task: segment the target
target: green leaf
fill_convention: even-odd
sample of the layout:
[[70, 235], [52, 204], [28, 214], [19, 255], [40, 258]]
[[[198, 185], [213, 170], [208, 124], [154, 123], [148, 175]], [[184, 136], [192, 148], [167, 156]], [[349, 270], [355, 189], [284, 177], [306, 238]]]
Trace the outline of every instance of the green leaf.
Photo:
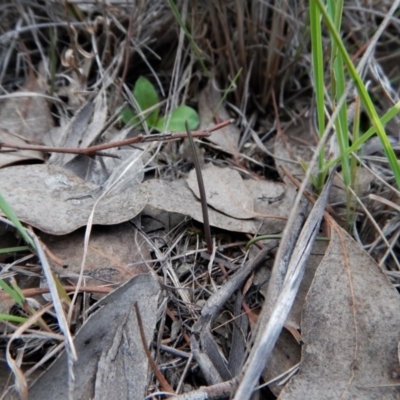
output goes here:
[[[153, 84], [147, 79], [141, 76], [136, 82], [134, 87], [133, 94], [136, 100], [141, 111], [144, 112], [148, 109], [158, 104], [159, 100], [157, 92]], [[157, 123], [158, 118], [159, 114], [159, 107], [156, 107], [148, 116], [146, 120], [147, 124], [151, 127], [154, 127]]]
[[[197, 129], [200, 123], [198, 114], [194, 109], [188, 106], [182, 105], [173, 110], [170, 116], [165, 116], [159, 119], [157, 123], [154, 128], [161, 132], [164, 130], [171, 131], [176, 131], [183, 132], [186, 130], [185, 125], [185, 121], [187, 121], [190, 129], [193, 130]], [[168, 126], [165, 126], [168, 120], [169, 120]]]
[[120, 113], [121, 117], [121, 121], [122, 120], [124, 124], [129, 125], [136, 125], [139, 119], [136, 115], [133, 110], [127, 107], [125, 107]]

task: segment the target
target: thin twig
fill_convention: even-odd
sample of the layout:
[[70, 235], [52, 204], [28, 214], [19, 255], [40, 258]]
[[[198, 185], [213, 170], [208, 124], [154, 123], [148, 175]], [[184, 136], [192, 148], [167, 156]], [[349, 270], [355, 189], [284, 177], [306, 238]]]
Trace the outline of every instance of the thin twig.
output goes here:
[[171, 394], [172, 395], [176, 393], [164, 377], [157, 366], [151, 355], [147, 345], [142, 321], [141, 316], [137, 302], [134, 303], [134, 304], [139, 330], [143, 348], [147, 357], [151, 367], [157, 379], [161, 385], [163, 390]]
[[195, 168], [199, 190], [200, 195], [200, 199], [202, 210], [203, 221], [205, 238], [206, 238], [207, 248], [208, 253], [211, 254], [213, 253], [213, 244], [211, 236], [211, 231], [210, 227], [208, 211], [206, 195], [205, 190], [204, 183], [202, 175], [201, 168], [197, 153], [195, 144], [193, 139], [193, 135], [190, 129], [187, 121], [185, 121], [186, 130], [192, 150], [193, 154], [193, 160]]
[[[85, 148], [68, 148], [33, 145], [18, 145], [0, 142], [0, 148], [8, 148], [20, 150], [31, 150], [40, 151], [48, 153], [54, 152], [55, 153], [81, 154], [89, 156], [93, 156], [98, 154], [98, 152], [109, 149], [139, 143], [154, 141], [166, 141], [180, 139], [188, 137], [186, 133], [170, 133], [166, 134], [140, 135], [136, 137], [109, 143], [92, 146]], [[195, 131], [192, 132], [193, 137], [206, 137], [210, 136], [212, 132], [223, 128], [233, 123], [234, 119], [231, 119], [218, 124], [208, 129]]]
[[[79, 288], [79, 292], [92, 293], [108, 294], [115, 289], [115, 285], [113, 286], [82, 286]], [[42, 287], [40, 288], [29, 288], [21, 290], [25, 297], [30, 297], [38, 295], [45, 294], [50, 292], [50, 287]], [[73, 292], [77, 287], [73, 285], [62, 285], [63, 289], [68, 292]], [[0, 301], [5, 301], [3, 300], [11, 299], [11, 297], [8, 293], [1, 291], [0, 294]]]

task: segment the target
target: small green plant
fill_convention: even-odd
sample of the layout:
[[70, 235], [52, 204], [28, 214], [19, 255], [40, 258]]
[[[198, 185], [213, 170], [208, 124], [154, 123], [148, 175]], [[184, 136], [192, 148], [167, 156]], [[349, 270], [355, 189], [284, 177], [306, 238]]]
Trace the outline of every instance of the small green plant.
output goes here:
[[[322, 138], [326, 129], [327, 95], [333, 111], [338, 115], [334, 122], [334, 132], [339, 151], [338, 157], [333, 160], [326, 160], [324, 148], [319, 154], [318, 163], [319, 170], [317, 176], [312, 179], [317, 191], [321, 191], [330, 168], [336, 163], [340, 162], [343, 179], [346, 189], [346, 213], [347, 229], [351, 229], [355, 216], [355, 199], [352, 192], [356, 187], [358, 179], [358, 160], [350, 154], [359, 152], [363, 143], [373, 135], [377, 134], [387, 158], [398, 187], [400, 187], [400, 166], [383, 126], [400, 111], [400, 102], [388, 110], [385, 115], [380, 118], [366, 86], [354, 64], [347, 50], [340, 34], [344, 0], [311, 0], [310, 5], [310, 26], [312, 50], [313, 74], [319, 137]], [[347, 104], [341, 99], [349, 96], [350, 80], [357, 91], [353, 98], [355, 102], [353, 124], [352, 130], [349, 122]], [[325, 63], [322, 36], [322, 21], [327, 26], [331, 41], [331, 52], [329, 62]], [[360, 120], [361, 106], [365, 111], [373, 125], [366, 133], [360, 132]], [[325, 72], [326, 64], [329, 69], [330, 84], [329, 90], [325, 90]]]
[[[27, 245], [9, 248], [0, 248], [0, 254], [14, 253], [16, 252], [30, 250], [34, 252], [37, 252], [35, 243], [29, 235], [27, 230], [21, 223], [12, 208], [8, 203], [0, 192], [0, 209], [3, 213], [13, 224], [21, 237], [23, 238]], [[12, 277], [9, 285], [4, 279], [0, 278], [0, 289], [7, 293], [14, 301], [17, 304], [29, 314], [27, 315], [33, 315], [37, 312], [28, 303], [22, 291], [19, 287], [15, 280]], [[28, 319], [0, 313], [0, 321], [24, 322]], [[69, 297], [56, 276], [54, 277], [60, 296], [68, 302], [70, 301]], [[37, 323], [44, 328], [46, 331], [51, 332], [51, 330], [42, 318], [40, 318]]]
[[159, 116], [160, 110], [158, 94], [153, 84], [147, 78], [141, 77], [136, 81], [133, 91], [133, 94], [140, 112], [136, 112], [130, 108], [124, 108], [121, 112], [122, 121], [126, 124], [135, 125], [141, 122], [143, 118], [138, 115], [139, 113], [144, 114], [145, 121], [149, 127], [161, 132], [165, 130], [170, 131], [185, 131], [185, 121], [188, 121], [189, 128], [193, 130], [197, 129], [199, 122], [199, 118], [197, 112], [191, 107], [184, 105], [179, 106], [173, 110], [169, 115]]

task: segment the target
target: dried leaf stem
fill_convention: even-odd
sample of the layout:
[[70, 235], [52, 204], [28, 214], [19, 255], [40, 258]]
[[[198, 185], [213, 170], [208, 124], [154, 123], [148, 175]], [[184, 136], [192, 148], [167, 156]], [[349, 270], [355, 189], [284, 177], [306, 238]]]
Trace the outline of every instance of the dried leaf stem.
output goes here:
[[[69, 148], [55, 147], [36, 145], [17, 145], [8, 143], [0, 142], [0, 149], [5, 148], [20, 150], [31, 150], [40, 151], [48, 153], [57, 153], [80, 154], [89, 156], [104, 155], [99, 153], [104, 150], [139, 143], [154, 141], [166, 141], [180, 139], [188, 137], [186, 133], [170, 133], [166, 134], [139, 135], [135, 137], [119, 141], [92, 146], [85, 148]], [[210, 136], [212, 132], [223, 128], [233, 123], [233, 119], [217, 124], [208, 129], [195, 131], [191, 132], [193, 137], [206, 137]]]
[[211, 231], [210, 227], [208, 211], [207, 202], [203, 179], [200, 164], [197, 153], [195, 144], [193, 138], [193, 133], [191, 132], [187, 121], [185, 121], [185, 124], [188, 138], [192, 149], [193, 155], [193, 160], [195, 168], [199, 190], [200, 195], [200, 199], [202, 210], [204, 230], [207, 246], [207, 250], [211, 255], [213, 251], [213, 244], [211, 236]]
[[157, 379], [161, 385], [163, 390], [171, 394], [172, 395], [176, 393], [164, 377], [151, 356], [150, 352], [147, 346], [143, 325], [141, 315], [139, 309], [138, 303], [135, 301], [134, 306], [137, 320], [141, 339], [143, 347], [151, 367]]

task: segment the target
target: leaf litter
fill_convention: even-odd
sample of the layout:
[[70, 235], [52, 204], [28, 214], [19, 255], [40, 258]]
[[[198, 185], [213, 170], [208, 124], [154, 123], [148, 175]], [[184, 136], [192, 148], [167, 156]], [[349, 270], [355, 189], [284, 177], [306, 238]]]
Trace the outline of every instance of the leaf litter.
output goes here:
[[[13, 205], [14, 210], [20, 220], [45, 232], [57, 235], [67, 234], [87, 224], [89, 216], [96, 201], [100, 196], [102, 191], [98, 186], [85, 181], [75, 175], [64, 168], [53, 165], [47, 164], [46, 165], [16, 166], [0, 170], [0, 186], [7, 202]], [[116, 195], [111, 194], [102, 199], [96, 209], [94, 216], [94, 224], [107, 225], [112, 225], [128, 221], [137, 215], [145, 206], [147, 202], [147, 195], [141, 186], [133, 193], [125, 191]]]
[[[203, 179], [206, 190], [206, 199], [208, 205], [221, 212], [234, 218], [243, 219], [250, 219], [254, 217], [253, 199], [250, 192], [245, 185], [238, 172], [229, 168], [219, 168], [211, 164], [205, 166], [202, 170]], [[187, 181], [189, 187], [198, 199], [200, 196], [195, 172], [193, 169], [189, 174]]]
[[[87, 322], [76, 335], [75, 343], [81, 360], [74, 367], [75, 380], [72, 391], [74, 399], [103, 398], [110, 396], [118, 398], [130, 398], [137, 399], [145, 397], [148, 374], [149, 361], [143, 349], [140, 336], [139, 325], [132, 304], [138, 304], [141, 315], [146, 316], [143, 320], [143, 328], [147, 345], [151, 342], [156, 320], [156, 314], [160, 289], [157, 280], [150, 274], [143, 274], [133, 278], [96, 304], [96, 311], [89, 318]], [[68, 384], [67, 360], [64, 353], [53, 365], [50, 369], [37, 380], [30, 389], [29, 399], [68, 399], [71, 388]], [[133, 376], [136, 380], [126, 380], [124, 376]]]
[[[222, 102], [221, 91], [215, 79], [210, 79], [207, 85], [200, 94], [199, 99], [200, 129], [206, 129], [213, 125], [217, 121], [221, 121], [229, 119], [230, 115]], [[237, 154], [240, 135], [239, 129], [236, 126], [232, 125], [220, 130], [210, 137], [209, 141], [219, 146], [224, 150], [235, 155]]]
[[[207, 83], [190, 59], [190, 49], [180, 39], [175, 58], [182, 61], [176, 93], [166, 100], [166, 111], [189, 104], [198, 108], [202, 130], [232, 116], [224, 106], [230, 102], [238, 121], [198, 143], [205, 162], [203, 172], [215, 248], [211, 254], [205, 253], [200, 201], [190, 159], [181, 156], [176, 143], [110, 149], [105, 156], [50, 155], [24, 150], [1, 153], [0, 166], [45, 160], [43, 165], [11, 166], [0, 170], [0, 189], [21, 220], [36, 229], [46, 246], [53, 271], [64, 285], [75, 288], [76, 276], [83, 272], [85, 288], [123, 285], [96, 304], [96, 311], [74, 336], [80, 360], [72, 366], [78, 381], [73, 385], [68, 380], [68, 353], [64, 353], [35, 384], [32, 371], [26, 368], [32, 398], [67, 398], [69, 390], [76, 398], [113, 397], [141, 399], [163, 389], [190, 400], [199, 394], [198, 389], [206, 381], [202, 396], [233, 398], [240, 381], [247, 350], [257, 333], [257, 320], [265, 321], [258, 308], [275, 297], [273, 259], [286, 260], [290, 245], [278, 242], [291, 212], [297, 190], [282, 172], [283, 166], [301, 180], [305, 173], [299, 162], [310, 163], [316, 139], [308, 115], [310, 109], [296, 93], [293, 101], [284, 99], [288, 89], [280, 86], [279, 108], [271, 118], [269, 104], [276, 94], [273, 86], [288, 82], [291, 88], [304, 87], [304, 59], [293, 58], [292, 46], [281, 46], [290, 35], [302, 35], [294, 23], [277, 33], [282, 15], [260, 3], [245, 6], [237, 3], [229, 9], [237, 14], [237, 26], [254, 31], [241, 16], [257, 15], [262, 27], [267, 20], [275, 21], [272, 29], [248, 37], [244, 43], [238, 31], [232, 32], [225, 9], [206, 5], [201, 16], [187, 5], [181, 9], [183, 18], [188, 6], [194, 21], [211, 21], [195, 39], [207, 62], [217, 60]], [[398, 269], [387, 270], [390, 260], [380, 269], [362, 247], [327, 218], [319, 235], [327, 236], [331, 241], [314, 245], [300, 288], [283, 330], [266, 368], [261, 364], [264, 382], [298, 369], [298, 374], [268, 386], [278, 398], [351, 398], [398, 398], [398, 381], [396, 293], [385, 273], [396, 283]], [[148, 3], [139, 12], [140, 29], [133, 20], [126, 25], [119, 17], [134, 14], [119, 5], [99, 10], [99, 5], [74, 4], [73, 38], [68, 44], [69, 58], [56, 46], [55, 51], [62, 61], [55, 75], [27, 79], [18, 96], [29, 90], [30, 95], [4, 100], [0, 118], [2, 141], [85, 148], [93, 144], [119, 140], [141, 134], [139, 127], [122, 127], [119, 121], [107, 126], [120, 104], [114, 93], [128, 93], [148, 68], [166, 92], [171, 75], [168, 56], [161, 63], [164, 69], [159, 78], [142, 49], [155, 53], [174, 42], [179, 28], [167, 5]], [[13, 264], [4, 259], [1, 277], [33, 293], [39, 286], [42, 258], [19, 264], [14, 256]], [[392, 197], [375, 183], [385, 167], [371, 160], [367, 163], [373, 174], [358, 165], [359, 187], [355, 190], [361, 198], [374, 189], [384, 198]], [[388, 252], [382, 241], [365, 221], [363, 209], [357, 208], [358, 218], [354, 236], [376, 255]], [[15, 35], [41, 55], [47, 46], [40, 26], [33, 30], [35, 41], [28, 41], [17, 23], [0, 37], [14, 53]], [[11, 355], [25, 366], [38, 346], [32, 329], [19, 338], [25, 349], [14, 344]], [[86, 320], [87, 305], [102, 296], [79, 294], [70, 329], [78, 327]], [[335, 175], [329, 203], [339, 212], [345, 196], [341, 180]], [[392, 247], [391, 254], [396, 253], [396, 222], [386, 210], [383, 224]], [[64, 13], [56, 10], [50, 18], [59, 19], [53, 32], [62, 33], [62, 42], [69, 42]], [[10, 68], [14, 58], [3, 55], [9, 81], [22, 79], [18, 68]], [[56, 84], [51, 111], [58, 121], [56, 128], [50, 115], [49, 87], [31, 87], [45, 81]], [[245, 245], [249, 235], [272, 235], [246, 251]], [[137, 300], [145, 331], [144, 345], [132, 303]], [[264, 152], [266, 137], [276, 130], [272, 153]], [[28, 297], [41, 311], [46, 299], [36, 293]], [[262, 52], [278, 38], [279, 50], [264, 57]], [[299, 22], [307, 11], [285, 10]], [[4, 322], [4, 339], [17, 327]], [[105, 18], [85, 19], [95, 9]], [[275, 122], [280, 118], [284, 118], [283, 133]], [[63, 345], [47, 342], [52, 351]], [[36, 283], [26, 286], [28, 273]], [[66, 95], [68, 104], [63, 103], [56, 95]], [[271, 177], [268, 171], [275, 168], [279, 176]], [[95, 203], [94, 220], [87, 224]], [[237, 75], [237, 64], [243, 66], [243, 74]], [[160, 30], [161, 22], [174, 29]], [[4, 313], [11, 303], [2, 301]], [[118, 42], [118, 37], [128, 38], [126, 43]], [[84, 24], [74, 20], [79, 14]], [[15, 87], [7, 85], [11, 96]], [[286, 125], [291, 117], [296, 125]], [[257, 278], [257, 267], [264, 271]], [[150, 363], [154, 374], [147, 374]], [[5, 26], [12, 20], [4, 16]], [[110, 193], [96, 203], [111, 187]]]
[[398, 312], [400, 301], [398, 294], [376, 262], [340, 227], [332, 225], [330, 244], [317, 270], [306, 298], [302, 319], [302, 360], [298, 374], [292, 378], [279, 397], [286, 400], [307, 397], [333, 399], [341, 398], [348, 399], [357, 397], [365, 399], [398, 399], [399, 362], [397, 352], [399, 337], [400, 318]]
[[[0, 113], [0, 141], [17, 145], [21, 145], [27, 143], [40, 143], [43, 136], [52, 129], [54, 125], [47, 102], [41, 95], [46, 92], [46, 86], [42, 76], [35, 77], [31, 76], [27, 83], [16, 93], [22, 95], [21, 97], [9, 98], [1, 102]], [[4, 152], [0, 153], [0, 167], [32, 160], [44, 161], [44, 154], [36, 151], [21, 150], [17, 150], [12, 152]]]
[[[104, 226], [95, 226], [92, 231], [84, 271], [84, 286], [97, 286], [104, 285], [111, 288], [122, 284], [134, 276], [148, 272], [146, 263], [151, 257], [145, 241], [132, 224], [127, 223], [118, 225]], [[79, 275], [83, 251], [82, 244], [85, 233], [80, 229], [67, 235], [57, 236], [41, 233], [41, 239], [52, 256], [49, 260], [54, 272], [61, 278], [75, 284]], [[101, 297], [98, 295], [93, 296], [97, 299]]]
[[[284, 226], [288, 213], [288, 208], [282, 206], [283, 199], [287, 204], [292, 202], [292, 194], [290, 190], [284, 191], [282, 185], [264, 181], [259, 181], [256, 185], [248, 184], [253, 191], [248, 190], [246, 185], [243, 186], [248, 194], [251, 195], [252, 201], [256, 208], [252, 216], [257, 215], [266, 214], [270, 215], [270, 219], [265, 220], [256, 218], [248, 219], [249, 213], [243, 212], [242, 220], [225, 214], [211, 208], [209, 210], [210, 224], [215, 227], [234, 232], [267, 234], [281, 232]], [[200, 203], [184, 181], [178, 180], [172, 182], [168, 182], [160, 180], [150, 180], [144, 182], [142, 186], [149, 195], [148, 206], [171, 213], [183, 214], [191, 217], [199, 222], [203, 222]], [[237, 212], [237, 201], [231, 197], [223, 197], [226, 204], [225, 210], [233, 210]], [[269, 203], [268, 196], [273, 195], [273, 190], [279, 195], [274, 198], [282, 196], [282, 192], [290, 198], [283, 196], [281, 201], [275, 202]]]

